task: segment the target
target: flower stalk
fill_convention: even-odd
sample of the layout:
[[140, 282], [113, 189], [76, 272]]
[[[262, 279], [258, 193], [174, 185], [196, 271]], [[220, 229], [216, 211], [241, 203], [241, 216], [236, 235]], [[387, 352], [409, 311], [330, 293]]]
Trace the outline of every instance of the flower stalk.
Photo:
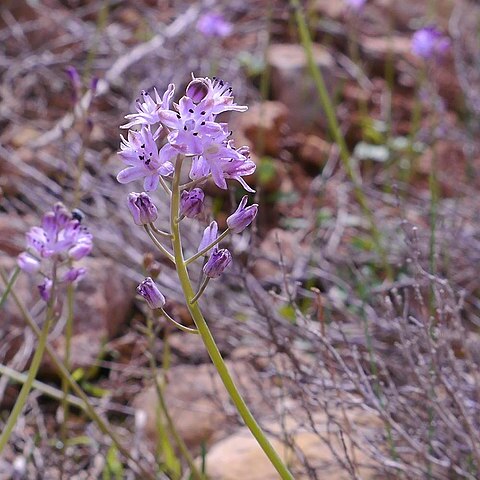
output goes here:
[[180, 175], [183, 159], [180, 155], [176, 161], [172, 187], [171, 209], [170, 216], [171, 231], [173, 236], [172, 241], [177, 274], [186, 300], [188, 308], [211, 359], [228, 393], [238, 412], [253, 435], [283, 480], [290, 480], [294, 478], [275, 450], [250, 411], [234, 382], [223, 359], [197, 302], [191, 303], [195, 295], [189, 276], [186, 263], [183, 257], [183, 251], [179, 224], [176, 221], [179, 215], [180, 199]]

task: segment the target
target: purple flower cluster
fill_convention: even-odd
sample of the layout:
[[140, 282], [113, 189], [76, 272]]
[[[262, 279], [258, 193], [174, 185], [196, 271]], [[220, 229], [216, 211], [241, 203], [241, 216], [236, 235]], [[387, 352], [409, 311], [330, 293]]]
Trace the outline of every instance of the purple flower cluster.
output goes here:
[[[216, 185], [223, 189], [227, 188], [226, 179], [234, 179], [240, 182], [247, 191], [253, 191], [242, 178], [255, 172], [255, 164], [248, 157], [248, 147], [236, 149], [229, 138], [231, 133], [227, 123], [216, 122], [217, 115], [226, 111], [244, 112], [248, 107], [235, 105], [230, 86], [221, 80], [207, 78], [193, 78], [187, 87], [185, 94], [176, 105], [171, 103], [176, 88], [171, 83], [162, 98], [155, 89], [153, 98], [147, 92], [142, 92], [142, 100], [137, 100], [137, 112], [126, 116], [129, 121], [123, 128], [130, 128], [126, 139], [122, 136], [121, 148], [119, 155], [128, 166], [116, 176], [121, 184], [144, 178], [144, 191], [153, 191], [158, 187], [160, 176], [169, 176], [173, 171], [173, 164], [179, 154], [192, 158], [190, 178], [196, 180], [206, 178], [211, 175]], [[167, 141], [160, 147], [156, 144], [161, 138]], [[133, 126], [139, 130], [131, 130]]]
[[[155, 233], [174, 242], [180, 237], [160, 230], [154, 225], [158, 215], [158, 210], [147, 192], [156, 190], [160, 183], [168, 194], [178, 202], [178, 217], [172, 219], [174, 225], [186, 218], [194, 218], [203, 212], [205, 193], [197, 185], [211, 177], [218, 188], [227, 189], [227, 179], [237, 180], [248, 192], [254, 192], [242, 178], [255, 172], [255, 163], [250, 160], [248, 147], [234, 148], [228, 124], [217, 121], [217, 115], [227, 111], [244, 112], [248, 107], [235, 104], [230, 86], [221, 80], [193, 77], [178, 104], [172, 102], [176, 87], [172, 83], [161, 97], [155, 89], [153, 97], [144, 91], [141, 99], [137, 100], [137, 112], [126, 116], [128, 123], [122, 127], [129, 129], [127, 137], [122, 137], [119, 155], [126, 164], [126, 168], [117, 175], [120, 184], [142, 179], [145, 192], [139, 193], [132, 192], [128, 197], [128, 207], [136, 224], [145, 228], [160, 251], [173, 259], [167, 248], [154, 238]], [[217, 223], [213, 221], [205, 230], [197, 252], [190, 260], [194, 261], [204, 254], [207, 258], [203, 270], [205, 286], [210, 279], [219, 277], [232, 262], [232, 255], [227, 249], [219, 247], [219, 242], [229, 234], [242, 232], [257, 216], [258, 204], [247, 206], [248, 197], [244, 195], [237, 209], [227, 219], [227, 230], [219, 236]], [[162, 308], [165, 299], [152, 279], [148, 277], [138, 286], [137, 291], [152, 309]], [[194, 184], [179, 185], [180, 170], [173, 165], [181, 166], [180, 157], [191, 160], [189, 175]]]
[[40, 272], [44, 276], [43, 283], [38, 287], [43, 300], [48, 300], [52, 285], [52, 281], [48, 273], [42, 270], [49, 261], [52, 266], [54, 262], [57, 267], [66, 267], [62, 275], [56, 278], [66, 283], [71, 283], [81, 278], [85, 273], [85, 268], [72, 267], [72, 262], [80, 260], [91, 252], [93, 246], [92, 241], [92, 236], [81, 223], [81, 216], [76, 212], [70, 213], [63, 204], [57, 202], [52, 211], [45, 213], [40, 227], [32, 227], [26, 235], [27, 249], [18, 256], [17, 263], [22, 270], [28, 273]]
[[221, 13], [216, 12], [208, 12], [202, 15], [199, 19], [196, 26], [198, 31], [204, 35], [208, 37], [216, 37], [223, 38], [228, 36], [232, 33], [233, 29], [233, 25], [225, 19]]
[[412, 37], [411, 45], [412, 51], [415, 55], [424, 59], [424, 60], [433, 59], [438, 59], [445, 55], [450, 47], [451, 43], [450, 39], [434, 26], [430, 26], [421, 29], [415, 32]]

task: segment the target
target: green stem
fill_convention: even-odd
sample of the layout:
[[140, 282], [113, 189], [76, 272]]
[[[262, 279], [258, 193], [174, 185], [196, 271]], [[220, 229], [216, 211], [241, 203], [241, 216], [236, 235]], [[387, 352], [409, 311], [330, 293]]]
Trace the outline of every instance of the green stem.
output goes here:
[[47, 310], [46, 320], [40, 333], [38, 344], [29, 369], [28, 375], [16, 400], [13, 410], [12, 410], [0, 437], [0, 454], [1, 454], [7, 443], [18, 419], [22, 412], [27, 400], [34, 381], [39, 369], [45, 351], [49, 330], [54, 318], [53, 307], [53, 302], [51, 302]]
[[[68, 403], [76, 407], [85, 411], [86, 410], [85, 403], [81, 399], [70, 394], [65, 397], [63, 392], [60, 390], [37, 380], [33, 381], [32, 388], [56, 400], [60, 401], [65, 398]], [[16, 383], [25, 384], [27, 380], [27, 375], [16, 371], [5, 365], [0, 364], [0, 374], [7, 376]]]
[[174, 263], [175, 263], [175, 261], [174, 257], [158, 240], [153, 233], [149, 225], [144, 225], [144, 228], [147, 233], [154, 244], [168, 259]]
[[8, 282], [4, 291], [1, 297], [0, 298], [0, 307], [1, 309], [8, 296], [15, 283], [18, 276], [20, 272], [20, 268], [17, 266]]
[[393, 278], [393, 274], [390, 267], [385, 250], [382, 245], [380, 232], [377, 228], [374, 215], [368, 204], [367, 199], [361, 187], [361, 184], [355, 173], [351, 163], [350, 153], [336, 116], [333, 104], [331, 100], [320, 68], [316, 65], [314, 56], [311, 36], [300, 4], [298, 0], [289, 0], [295, 11], [295, 16], [302, 44], [306, 54], [308, 66], [314, 82], [322, 106], [325, 114], [330, 132], [339, 149], [340, 157], [343, 166], [349, 178], [353, 185], [355, 196], [363, 212], [367, 217], [369, 221], [371, 234], [377, 251], [381, 258], [386, 274], [389, 279]]
[[198, 330], [185, 326], [176, 321], [162, 308], [160, 309], [164, 317], [172, 323], [179, 329], [188, 333], [197, 334], [199, 333]]
[[[179, 449], [181, 453], [184, 457], [189, 467], [191, 473], [196, 480], [204, 480], [204, 478], [198, 470], [190, 453], [185, 443], [179, 434], [176, 428], [167, 406], [163, 393], [165, 380], [161, 383], [158, 378], [157, 371], [157, 365], [154, 354], [153, 341], [155, 337], [150, 319], [148, 322], [148, 331], [150, 351], [150, 366], [155, 382], [155, 387], [159, 404], [167, 422], [168, 429]], [[164, 370], [168, 369], [168, 365], [163, 365]]]
[[191, 257], [186, 260], [185, 261], [185, 265], [189, 266], [188, 265], [197, 259], [208, 253], [208, 251], [221, 241], [230, 233], [230, 229], [228, 227], [224, 232], [208, 245], [200, 251]]
[[172, 188], [171, 213], [170, 221], [173, 238], [173, 247], [177, 272], [186, 301], [189, 310], [200, 334], [211, 359], [215, 366], [219, 375], [237, 410], [255, 438], [283, 480], [293, 480], [294, 478], [279, 456], [256, 421], [238, 390], [219, 351], [214, 339], [197, 303], [190, 304], [195, 295], [183, 256], [180, 228], [176, 221], [178, 217], [180, 201], [180, 174], [183, 158], [179, 157], [176, 162]]
[[210, 279], [209, 277], [205, 277], [200, 287], [194, 297], [192, 298], [190, 303], [192, 304], [198, 301], [198, 300], [201, 296], [205, 290], [207, 286]]
[[[74, 288], [71, 283], [67, 288], [67, 316], [65, 328], [65, 350], [64, 365], [67, 370], [70, 371], [71, 340], [73, 335], [74, 305]], [[69, 386], [68, 381], [64, 378], [62, 378], [62, 390], [64, 394], [64, 398], [62, 400], [63, 419], [61, 427], [62, 448], [65, 448], [67, 439], [67, 425], [69, 413], [69, 404], [67, 400], [67, 397], [69, 393]]]
[[[91, 420], [95, 422], [100, 430], [111, 439], [116, 448], [130, 461], [134, 470], [141, 476], [140, 478], [148, 480], [158, 480], [149, 472], [142, 467], [133, 457], [128, 449], [123, 446], [118, 438], [109, 425], [97, 413], [88, 396], [73, 378], [62, 362], [58, 357], [53, 348], [46, 342], [46, 352], [50, 357], [61, 378], [65, 378], [76, 395], [81, 398], [85, 404], [85, 409]], [[12, 296], [26, 322], [39, 339], [42, 333], [28, 312], [23, 303], [13, 290]], [[5, 284], [7, 283], [6, 276], [0, 268], [0, 274]]]

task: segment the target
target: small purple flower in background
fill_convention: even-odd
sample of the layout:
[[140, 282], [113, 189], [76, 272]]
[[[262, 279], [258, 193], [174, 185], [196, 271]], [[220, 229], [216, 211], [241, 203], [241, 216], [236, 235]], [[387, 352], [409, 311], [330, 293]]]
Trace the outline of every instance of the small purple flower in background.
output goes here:
[[143, 297], [146, 301], [148, 305], [151, 309], [155, 309], [162, 308], [165, 304], [166, 300], [151, 277], [147, 277], [138, 285], [137, 289], [137, 293]]
[[140, 193], [131, 192], [128, 196], [128, 207], [133, 217], [135, 224], [141, 226], [149, 224], [155, 222], [158, 216], [158, 212], [157, 208], [151, 199], [149, 195], [144, 192]]
[[199, 188], [195, 188], [190, 191], [182, 190], [180, 201], [180, 214], [189, 218], [193, 218], [199, 214], [200, 214], [203, 209], [204, 203], [204, 194], [203, 190]]
[[232, 257], [230, 253], [227, 249], [218, 249], [218, 246], [215, 246], [208, 260], [203, 269], [205, 275], [210, 278], [216, 278], [220, 276], [224, 271], [232, 262]]
[[449, 38], [440, 31], [434, 26], [428, 26], [417, 31], [413, 34], [411, 44], [412, 52], [417, 56], [426, 60], [434, 58], [440, 58], [447, 53], [451, 43]]
[[41, 227], [32, 227], [26, 235], [27, 249], [17, 257], [17, 263], [20, 268], [27, 273], [43, 272], [43, 282], [38, 287], [42, 299], [49, 300], [53, 286], [53, 282], [49, 276], [50, 272], [43, 271], [44, 267], [56, 265], [57, 269], [69, 269], [61, 275], [57, 272], [57, 277], [61, 282], [72, 283], [83, 277], [86, 273], [85, 269], [72, 267], [72, 262], [79, 260], [91, 253], [93, 247], [92, 236], [81, 223], [82, 216], [77, 212], [70, 213], [63, 204], [57, 202], [52, 211], [46, 213], [43, 217]]
[[200, 17], [197, 23], [197, 30], [207, 37], [216, 37], [223, 38], [228, 36], [232, 33], [233, 29], [233, 25], [225, 19], [225, 18], [221, 13], [215, 12], [207, 12]]
[[253, 204], [250, 206], [245, 208], [246, 204], [248, 200], [248, 196], [244, 196], [241, 201], [236, 211], [231, 215], [227, 219], [227, 225], [233, 233], [239, 233], [243, 231], [248, 225], [250, 225], [256, 216], [258, 211], [258, 204]]
[[367, 0], [345, 0], [345, 2], [349, 8], [353, 10], [358, 11], [362, 9], [366, 3]]

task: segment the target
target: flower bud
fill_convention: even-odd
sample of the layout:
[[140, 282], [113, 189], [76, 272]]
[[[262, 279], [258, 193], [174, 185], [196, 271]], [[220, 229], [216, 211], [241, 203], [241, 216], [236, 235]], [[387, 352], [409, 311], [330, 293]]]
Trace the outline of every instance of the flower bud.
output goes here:
[[193, 218], [199, 214], [203, 209], [204, 193], [202, 189], [198, 188], [195, 188], [189, 192], [185, 190], [181, 192], [180, 207], [180, 214], [185, 216], [189, 218]]
[[64, 274], [62, 280], [67, 283], [72, 283], [82, 278], [86, 273], [86, 269], [84, 268], [71, 268]]
[[154, 222], [157, 218], [158, 211], [157, 208], [152, 201], [149, 195], [146, 192], [138, 193], [133, 192], [128, 195], [128, 207], [133, 217], [135, 224], [140, 226], [148, 224]]
[[85, 236], [79, 239], [73, 247], [69, 249], [68, 254], [69, 257], [74, 260], [79, 260], [91, 253], [93, 246], [90, 234]]
[[248, 225], [250, 225], [256, 216], [258, 211], [258, 205], [254, 204], [246, 208], [245, 208], [248, 198], [247, 196], [244, 196], [241, 201], [236, 211], [231, 215], [227, 219], [227, 224], [230, 229], [233, 233], [239, 233], [243, 231]]
[[210, 278], [216, 278], [220, 276], [226, 268], [230, 265], [232, 261], [232, 257], [230, 253], [227, 249], [218, 249], [218, 247], [215, 247], [211, 254], [211, 255], [204, 267], [203, 270], [206, 276]]
[[209, 89], [207, 82], [202, 78], [194, 78], [188, 85], [186, 89], [186, 94], [193, 102], [197, 104], [205, 98], [208, 93]]
[[213, 221], [212, 221], [209, 226], [205, 228], [202, 239], [199, 245], [197, 252], [199, 252], [209, 245], [211, 243], [217, 239], [218, 235], [218, 227], [217, 222]]
[[35, 258], [26, 252], [23, 252], [17, 256], [17, 263], [20, 269], [28, 273], [33, 273], [38, 271], [40, 267], [40, 262]]
[[46, 277], [43, 282], [42, 284], [38, 285], [38, 290], [41, 298], [46, 302], [48, 302], [50, 298], [53, 284], [52, 280]]
[[165, 304], [165, 298], [158, 288], [154, 281], [153, 281], [151, 277], [148, 277], [140, 283], [137, 288], [137, 293], [143, 297], [146, 301], [148, 305], [151, 309], [157, 309], [163, 307]]

